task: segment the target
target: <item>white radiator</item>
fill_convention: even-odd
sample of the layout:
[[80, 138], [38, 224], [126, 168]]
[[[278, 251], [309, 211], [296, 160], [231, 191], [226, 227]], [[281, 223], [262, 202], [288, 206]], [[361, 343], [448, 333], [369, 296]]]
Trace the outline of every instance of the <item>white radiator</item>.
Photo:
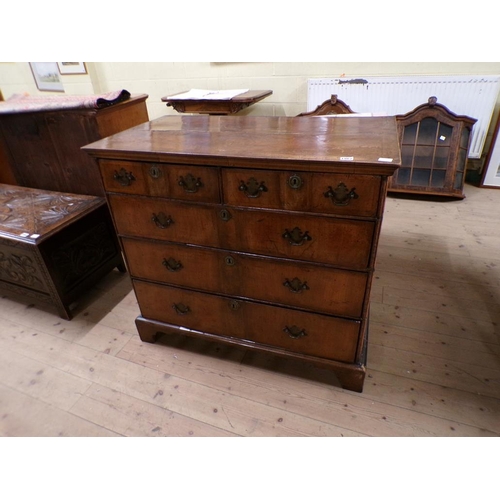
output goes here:
[[500, 75], [470, 76], [416, 76], [321, 78], [308, 80], [307, 111], [311, 111], [335, 94], [355, 112], [392, 115], [408, 113], [418, 106], [427, 103], [429, 97], [436, 96], [438, 103], [444, 105], [452, 112], [458, 115], [465, 115], [477, 119], [472, 131], [469, 158], [480, 158], [500, 88]]

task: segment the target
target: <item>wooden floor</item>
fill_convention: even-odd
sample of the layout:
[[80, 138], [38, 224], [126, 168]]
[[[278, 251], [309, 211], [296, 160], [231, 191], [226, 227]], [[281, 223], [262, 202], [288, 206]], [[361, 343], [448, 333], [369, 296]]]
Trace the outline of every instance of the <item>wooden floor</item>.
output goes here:
[[387, 200], [372, 297], [367, 377], [362, 395], [340, 389], [333, 374], [266, 356], [197, 341], [164, 338], [156, 345], [141, 343], [133, 322], [139, 310], [127, 276], [114, 271], [79, 305], [73, 321], [64, 321], [50, 311], [2, 296], [0, 303], [0, 436], [499, 436], [500, 429], [500, 190], [482, 189], [467, 185], [464, 201], [424, 201], [391, 197]]

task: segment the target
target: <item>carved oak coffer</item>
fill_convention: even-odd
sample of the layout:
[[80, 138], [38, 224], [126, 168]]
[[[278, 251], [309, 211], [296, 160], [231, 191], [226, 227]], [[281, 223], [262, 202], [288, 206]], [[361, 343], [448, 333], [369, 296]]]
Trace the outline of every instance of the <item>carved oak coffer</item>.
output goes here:
[[0, 184], [0, 290], [4, 293], [22, 296], [36, 302], [54, 306], [61, 318], [72, 319], [71, 307], [82, 294], [116, 266], [124, 271], [122, 256], [104, 198], [99, 197], [55, 192]]
[[395, 117], [257, 117], [173, 116], [161, 118], [82, 148], [98, 159], [107, 197], [142, 314], [135, 320], [142, 341], [154, 342], [159, 333], [187, 335], [240, 346], [318, 365], [333, 370], [344, 388], [361, 392], [365, 375], [370, 290], [388, 180], [401, 161]]

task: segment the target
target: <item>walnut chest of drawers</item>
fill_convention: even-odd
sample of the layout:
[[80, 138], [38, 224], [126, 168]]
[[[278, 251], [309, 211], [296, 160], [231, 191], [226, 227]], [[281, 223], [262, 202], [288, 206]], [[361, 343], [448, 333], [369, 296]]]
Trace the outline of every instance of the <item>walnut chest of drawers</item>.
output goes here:
[[111, 212], [142, 314], [135, 321], [142, 341], [154, 342], [160, 333], [191, 335], [303, 360], [333, 370], [343, 388], [362, 392], [365, 372], [370, 289], [389, 175], [401, 164], [396, 125], [394, 117], [282, 117], [168, 116], [138, 126], [82, 148], [98, 161]]

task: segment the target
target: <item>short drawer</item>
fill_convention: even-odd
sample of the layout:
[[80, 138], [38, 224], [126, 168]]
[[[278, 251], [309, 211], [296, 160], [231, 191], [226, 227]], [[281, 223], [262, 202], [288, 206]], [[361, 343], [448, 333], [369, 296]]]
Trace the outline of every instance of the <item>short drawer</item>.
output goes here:
[[226, 251], [173, 244], [122, 238], [123, 245], [130, 273], [132, 277], [182, 286], [209, 292], [213, 292], [276, 303], [340, 316], [361, 317], [368, 277], [367, 273], [350, 271], [298, 262], [293, 262]]
[[153, 196], [160, 196], [174, 199], [216, 203], [220, 202], [218, 172], [216, 168], [158, 163], [138, 162], [107, 160], [101, 160], [100, 164], [103, 181], [106, 191], [112, 192]]
[[224, 336], [244, 339], [264, 345], [278, 347], [290, 351], [345, 362], [354, 362], [360, 328], [360, 322], [267, 305], [259, 304], [244, 300], [230, 299], [204, 293], [191, 291], [133, 280], [134, 287], [142, 317], [203, 332]]
[[378, 213], [381, 180], [378, 176], [368, 175], [315, 173], [303, 172], [283, 172], [266, 170], [222, 169], [223, 202], [229, 205], [266, 208], [365, 217], [375, 217]]
[[110, 195], [109, 200], [119, 235], [125, 236], [135, 236], [225, 249], [328, 264], [358, 270], [366, 269], [369, 265], [375, 225], [373, 221], [367, 221], [278, 212], [248, 210], [198, 204], [190, 204], [159, 199], [141, 198], [114, 195]]

